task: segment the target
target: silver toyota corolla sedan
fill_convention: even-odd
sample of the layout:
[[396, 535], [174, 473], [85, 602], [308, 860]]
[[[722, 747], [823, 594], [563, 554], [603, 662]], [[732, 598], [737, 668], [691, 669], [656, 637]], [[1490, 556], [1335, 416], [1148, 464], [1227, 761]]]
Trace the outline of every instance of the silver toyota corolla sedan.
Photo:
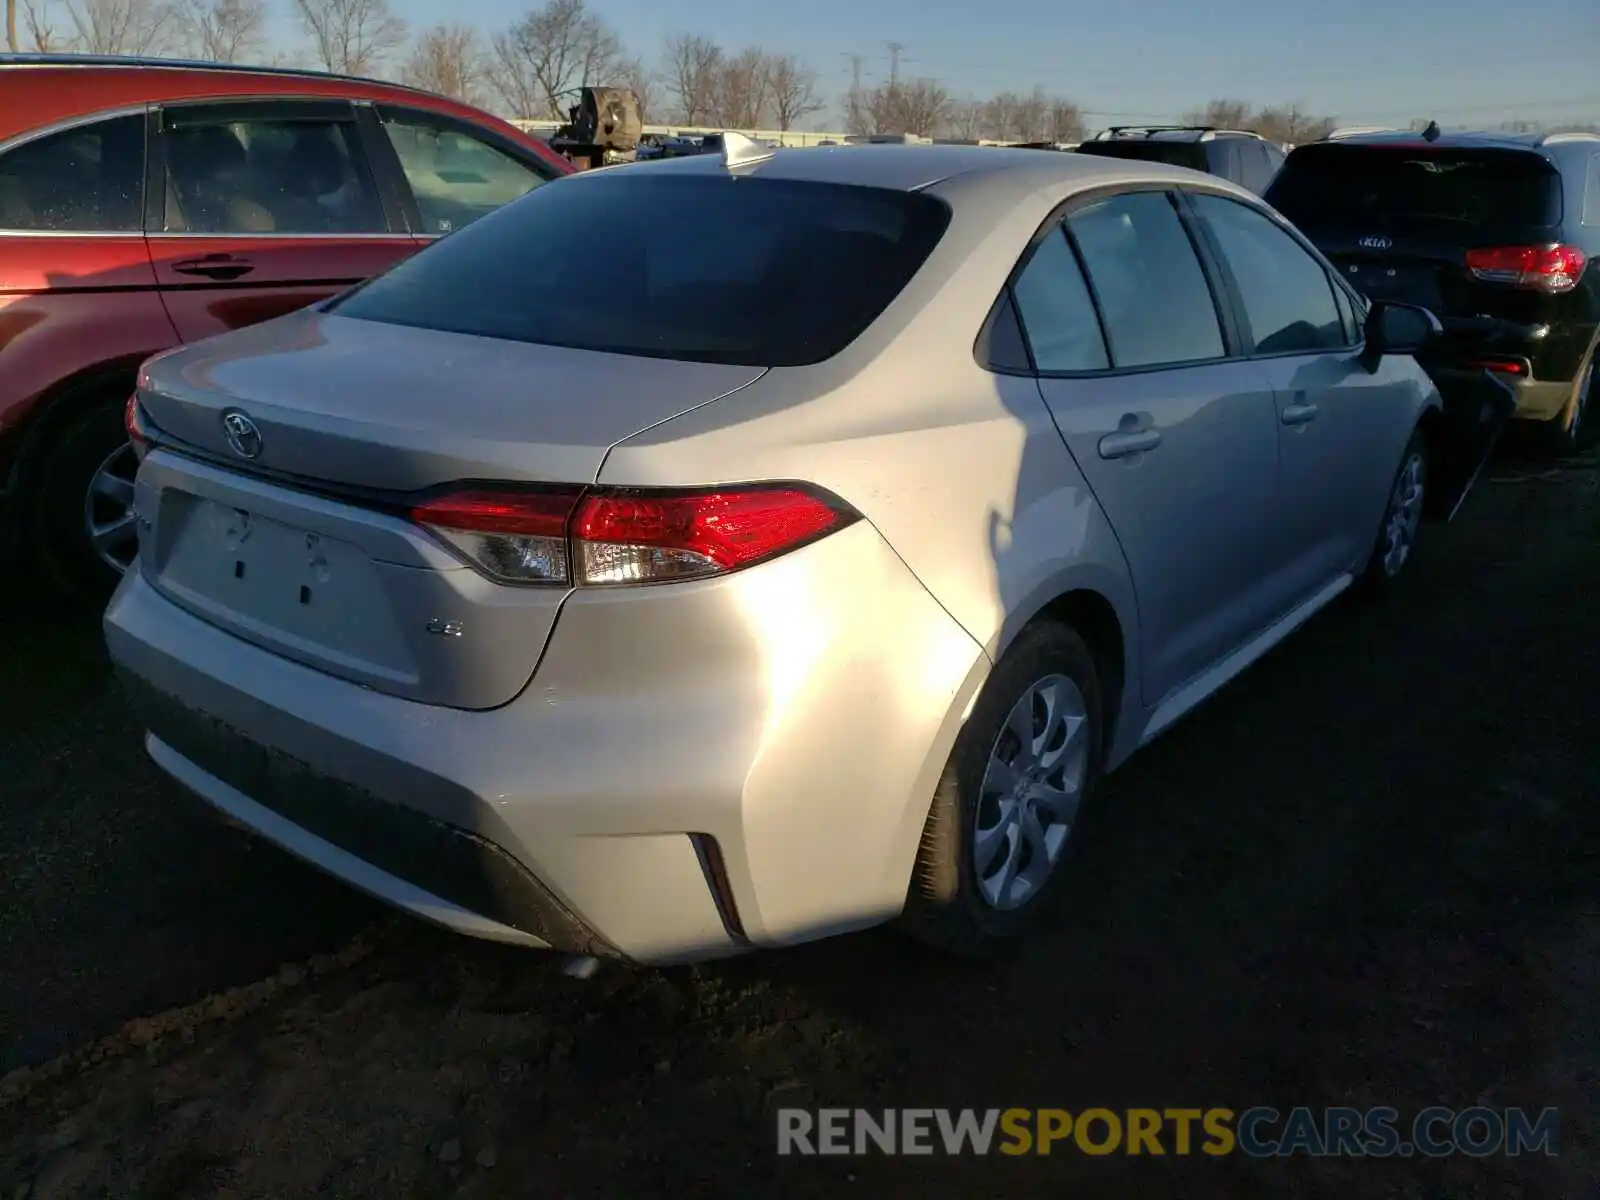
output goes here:
[[105, 615], [107, 636], [161, 767], [229, 817], [359, 888], [466, 935], [661, 964], [800, 942], [897, 918], [936, 946], [975, 952], [1012, 939], [1048, 900], [1080, 808], [1109, 772], [1353, 584], [1380, 591], [1405, 567], [1425, 511], [1450, 512], [1476, 472], [1500, 411], [1482, 395], [1440, 394], [1415, 356], [1445, 334], [1425, 310], [1366, 305], [1290, 227], [1245, 190], [1181, 168], [1028, 150], [867, 146], [774, 152], [736, 144], [722, 154], [592, 172], [534, 192], [333, 302], [161, 356], [145, 367], [127, 416], [138, 450], [139, 557]]

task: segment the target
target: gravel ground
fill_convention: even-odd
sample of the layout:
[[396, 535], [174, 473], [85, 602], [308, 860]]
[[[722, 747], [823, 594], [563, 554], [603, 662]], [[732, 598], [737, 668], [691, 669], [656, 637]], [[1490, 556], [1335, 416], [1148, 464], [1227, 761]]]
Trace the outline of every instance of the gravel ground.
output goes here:
[[[1600, 475], [1591, 459], [1552, 473], [1503, 464], [1449, 529], [1435, 530], [1401, 595], [1381, 608], [1341, 603], [1107, 782], [1081, 865], [1046, 932], [1008, 960], [981, 966], [943, 961], [884, 931], [704, 968], [657, 972], [608, 968], [586, 983], [561, 978], [546, 957], [461, 940], [384, 912], [270, 850], [212, 823], [155, 777], [105, 675], [96, 631], [35, 613], [5, 616], [0, 683], [0, 887], [0, 1053], [13, 1072], [0, 1082], [0, 1197], [115, 1196], [954, 1195], [1591, 1197], [1600, 1173], [1593, 1121], [1600, 1088], [1600, 887], [1598, 883], [1600, 655], [1591, 606], [1600, 589]], [[1253, 1161], [1056, 1155], [1008, 1160], [777, 1159], [773, 1105], [1155, 1107], [1475, 1104], [1561, 1108], [1560, 1154], [1553, 1158]]]

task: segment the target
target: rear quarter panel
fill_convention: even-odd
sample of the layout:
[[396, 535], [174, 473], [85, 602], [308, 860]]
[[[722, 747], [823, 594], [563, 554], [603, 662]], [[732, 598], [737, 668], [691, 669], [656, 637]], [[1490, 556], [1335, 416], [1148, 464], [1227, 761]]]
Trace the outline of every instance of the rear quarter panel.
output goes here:
[[[1017, 258], [1037, 227], [1073, 188], [1018, 182], [1008, 194], [994, 178], [969, 183], [960, 177], [930, 189], [953, 202], [956, 216], [935, 254], [872, 328], [840, 356], [813, 367], [773, 370], [745, 392], [672, 419], [615, 447], [600, 470], [599, 483], [688, 486], [761, 479], [801, 478], [829, 489], [856, 507], [874, 525], [944, 608], [994, 660], [1038, 610], [1067, 590], [1092, 589], [1111, 603], [1122, 627], [1127, 654], [1123, 677], [1137, 680], [1137, 613], [1120, 546], [1061, 439], [1033, 379], [991, 374], [974, 361], [974, 340]], [[1127, 689], [1124, 713], [1137, 704], [1137, 688]], [[900, 338], [915, 319], [914, 335]]]

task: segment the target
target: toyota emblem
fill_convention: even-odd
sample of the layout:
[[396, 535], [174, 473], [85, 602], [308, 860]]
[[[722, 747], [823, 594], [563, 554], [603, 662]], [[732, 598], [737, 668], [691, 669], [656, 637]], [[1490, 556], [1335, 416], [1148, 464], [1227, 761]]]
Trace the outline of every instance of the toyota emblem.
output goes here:
[[260, 455], [263, 447], [263, 440], [260, 431], [254, 422], [243, 412], [236, 410], [228, 410], [222, 414], [222, 422], [226, 439], [233, 452], [244, 459], [255, 459]]

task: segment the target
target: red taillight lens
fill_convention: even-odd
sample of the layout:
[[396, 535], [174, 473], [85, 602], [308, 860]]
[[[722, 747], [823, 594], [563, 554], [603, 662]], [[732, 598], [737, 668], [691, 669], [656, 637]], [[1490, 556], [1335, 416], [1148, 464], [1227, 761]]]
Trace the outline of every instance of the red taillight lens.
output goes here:
[[856, 519], [852, 512], [796, 484], [684, 492], [639, 490], [583, 493], [573, 488], [532, 492], [476, 490], [454, 493], [411, 509], [411, 516], [459, 549], [491, 576], [504, 582], [603, 585], [662, 582], [707, 577], [746, 567], [792, 550]]
[[138, 402], [137, 391], [129, 397], [124, 410], [124, 425], [125, 433], [134, 450], [135, 454], [141, 461], [150, 448], [150, 439], [146, 428], [142, 409]]
[[1579, 247], [1567, 245], [1545, 245], [1484, 248], [1467, 250], [1466, 265], [1473, 275], [1482, 280], [1532, 288], [1554, 293], [1566, 292], [1574, 288], [1586, 265], [1587, 255]]
[[500, 491], [472, 490], [449, 494], [411, 509], [410, 515], [476, 562], [488, 575], [511, 583], [568, 583], [571, 579], [566, 526], [582, 489], [549, 489], [537, 491]]
[[802, 488], [782, 486], [670, 495], [642, 493], [587, 496], [574, 516], [571, 529], [579, 583], [595, 584], [650, 582], [701, 577], [741, 568], [775, 556], [821, 536], [848, 520], [845, 513]]

